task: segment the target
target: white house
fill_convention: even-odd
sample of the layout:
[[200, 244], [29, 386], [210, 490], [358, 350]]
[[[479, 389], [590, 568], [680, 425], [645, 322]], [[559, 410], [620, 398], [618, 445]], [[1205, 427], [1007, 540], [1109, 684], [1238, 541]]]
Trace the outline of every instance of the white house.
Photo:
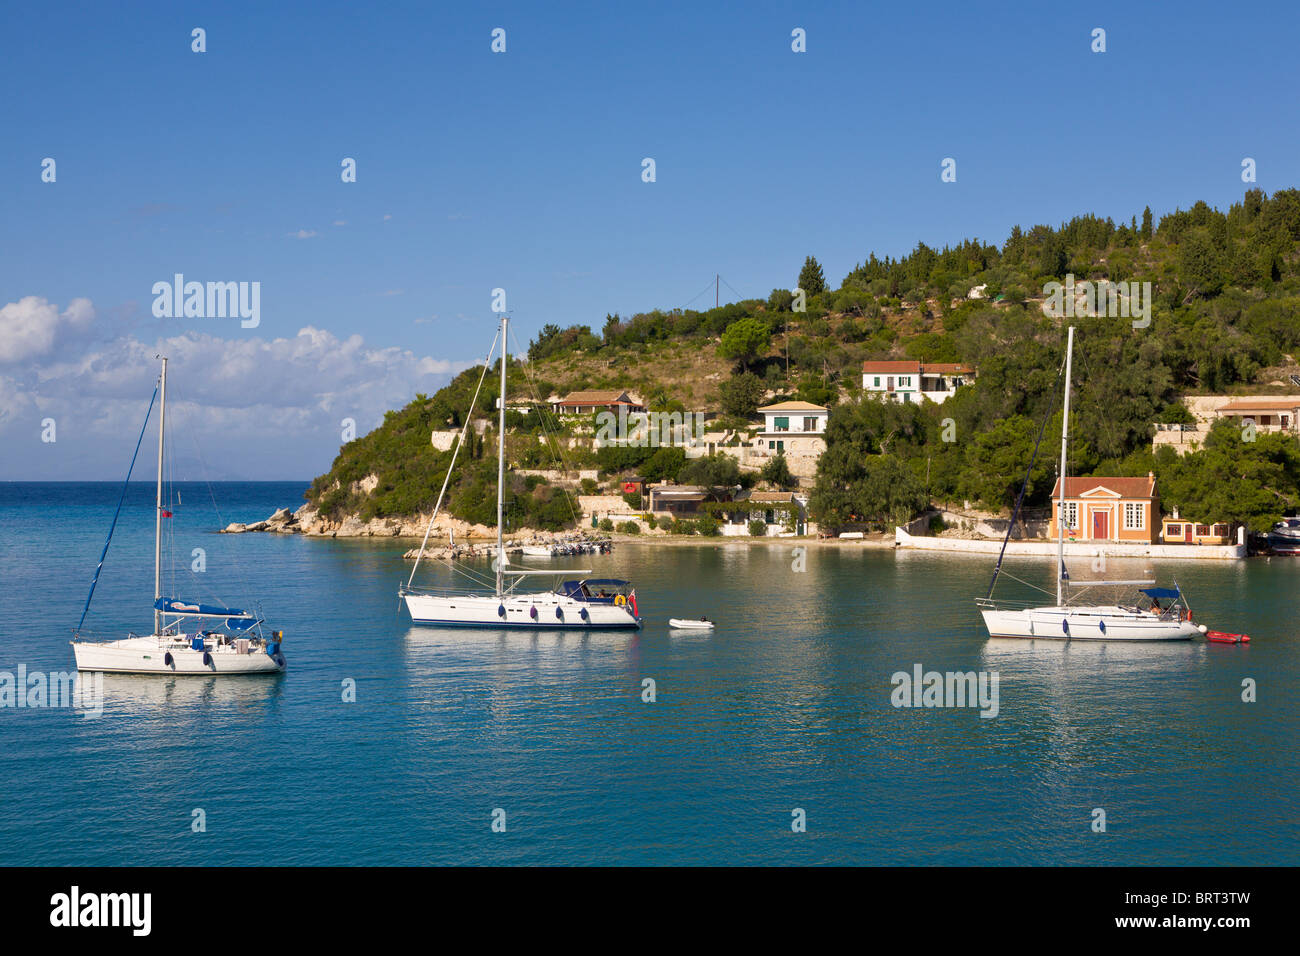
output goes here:
[[811, 451], [812, 442], [816, 441], [818, 449], [824, 449], [824, 434], [830, 411], [825, 407], [802, 401], [787, 401], [763, 407], [758, 410], [765, 418], [764, 426], [758, 437], [767, 440], [765, 447], [777, 452], [789, 450], [804, 450], [805, 443]]
[[976, 374], [974, 369], [959, 363], [921, 363], [913, 360], [891, 361], [866, 361], [863, 365], [863, 388], [869, 393], [885, 400], [906, 403], [919, 403], [925, 399], [941, 404], [955, 393], [956, 389], [972, 381]]

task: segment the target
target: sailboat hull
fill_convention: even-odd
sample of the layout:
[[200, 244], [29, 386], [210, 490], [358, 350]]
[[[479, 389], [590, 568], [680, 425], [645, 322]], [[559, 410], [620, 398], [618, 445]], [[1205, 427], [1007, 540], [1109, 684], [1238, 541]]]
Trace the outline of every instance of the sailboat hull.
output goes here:
[[437, 626], [461, 627], [580, 630], [585, 629], [637, 629], [642, 624], [629, 605], [582, 602], [558, 593], [545, 592], [534, 594], [518, 594], [505, 596], [464, 594], [437, 595], [412, 593], [403, 596], [414, 624]]
[[1190, 621], [1124, 608], [1086, 608], [1041, 607], [1025, 609], [982, 609], [981, 613], [990, 637], [1090, 641], [1172, 641], [1189, 640], [1201, 633], [1199, 627]]
[[227, 646], [215, 647], [202, 651], [149, 637], [133, 637], [117, 641], [99, 642], [77, 641], [72, 642], [77, 669], [84, 672], [210, 676], [217, 674], [276, 674], [286, 670], [283, 655], [273, 658], [261, 649], [242, 654]]

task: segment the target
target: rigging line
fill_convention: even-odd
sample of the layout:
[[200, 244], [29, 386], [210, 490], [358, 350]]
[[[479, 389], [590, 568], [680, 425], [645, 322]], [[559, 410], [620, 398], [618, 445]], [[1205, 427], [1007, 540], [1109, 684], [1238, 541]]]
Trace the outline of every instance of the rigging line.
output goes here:
[[[203, 478], [219, 527], [226, 527], [226, 522], [216, 499], [212, 483], [208, 477], [211, 471], [202, 452], [201, 444], [197, 440], [197, 435], [193, 427], [186, 427], [202, 470]], [[253, 593], [238, 557], [238, 547], [230, 550], [230, 559], [237, 585], [242, 596], [252, 599]], [[234, 603], [225, 600], [219, 592], [213, 590], [204, 592], [213, 596], [215, 603], [228, 607], [233, 607]], [[197, 585], [198, 579], [191, 562], [189, 574], [192, 581]], [[260, 602], [257, 606], [260, 616]], [[204, 588], [209, 587], [205, 582]], [[238, 603], [243, 604], [242, 598]]]
[[119, 500], [100, 559], [93, 577], [86, 603], [77, 628], [78, 632], [84, 623], [106, 556], [130, 481], [131, 476], [151, 413], [158, 394], [158, 386], [156, 385], [131, 461]]
[[717, 278], [721, 279], [722, 284], [727, 285], [730, 291], [732, 291], [737, 297], [739, 301], [743, 301], [745, 297], [740, 292], [730, 285], [728, 281], [720, 277]]
[[[1010, 519], [985, 600], [991, 598], [999, 575], [1001, 571], [1006, 548], [1020, 512], [1034, 464], [1037, 458], [1040, 446], [1045, 432], [1046, 426], [1052, 415], [1054, 408], [1048, 404], [1028, 467]], [[1064, 363], [1058, 370], [1058, 382], [1064, 370]]]
[[[535, 379], [532, 375], [529, 363], [519, 362], [539, 404], [539, 421], [556, 457], [560, 462], [564, 472], [572, 470], [576, 473], [576, 469], [571, 468], [558, 437], [558, 430], [553, 432], [547, 421], [546, 416], [540, 409], [540, 404], [542, 400], [537, 388]], [[575, 525], [580, 525], [579, 515], [574, 506], [573, 497], [564, 489], [566, 501]], [[515, 343], [518, 348], [519, 344], [517, 337]]]
[[[485, 359], [484, 368], [467, 412], [466, 417], [444, 477], [444, 481], [431, 516], [419, 551], [406, 586], [411, 587], [414, 577], [424, 553], [425, 548], [449, 484], [456, 460], [465, 438], [473, 422], [473, 415], [482, 385], [490, 368], [492, 356], [501, 337], [499, 328]], [[502, 351], [505, 352], [505, 343], [502, 343]]]
[[715, 283], [710, 283], [703, 290], [691, 299], [687, 301], [684, 305], [680, 307], [683, 311], [694, 302], [706, 294], [710, 291], [709, 286], [713, 286]]

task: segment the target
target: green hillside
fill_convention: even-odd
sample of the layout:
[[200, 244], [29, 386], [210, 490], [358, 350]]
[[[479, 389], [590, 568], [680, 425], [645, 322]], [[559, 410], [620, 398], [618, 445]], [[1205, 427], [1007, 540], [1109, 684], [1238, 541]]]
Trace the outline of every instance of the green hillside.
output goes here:
[[[1245, 442], [1235, 429], [1217, 427], [1206, 450], [1182, 458], [1149, 450], [1153, 423], [1186, 420], [1180, 398], [1191, 393], [1300, 391], [1288, 383], [1300, 339], [1300, 191], [1250, 192], [1224, 213], [1199, 202], [1155, 219], [1149, 209], [1121, 224], [1087, 214], [1056, 227], [1016, 228], [1001, 246], [972, 239], [936, 250], [922, 243], [900, 260], [870, 255], [831, 289], [813, 257], [783, 278], [806, 292], [805, 312], [789, 289], [707, 310], [655, 310], [626, 317], [607, 314], [602, 325], [546, 326], [509, 371], [511, 398], [601, 387], [633, 390], [655, 410], [720, 411], [719, 427], [746, 425], [760, 403], [787, 396], [834, 406], [812, 503], [814, 517], [832, 525], [854, 522], [883, 527], [912, 515], [929, 500], [974, 502], [1006, 508], [1017, 494], [1035, 439], [1057, 410], [1065, 324], [1077, 326], [1072, 474], [1158, 474], [1163, 504], [1194, 520], [1242, 521], [1259, 528], [1300, 503], [1300, 451], [1294, 438], [1266, 435]], [[482, 368], [470, 369], [432, 397], [418, 396], [375, 431], [343, 447], [330, 472], [315, 481], [307, 496], [328, 514], [406, 515], [432, 506], [450, 457], [429, 447], [429, 430], [459, 426]], [[860, 400], [861, 361], [893, 357], [977, 365], [979, 378], [943, 405], [898, 406]], [[1071, 274], [1078, 280], [1152, 283], [1150, 327], [1136, 329], [1128, 318], [1047, 318], [1042, 308], [1044, 286]], [[601, 468], [602, 479], [623, 469], [706, 484], [730, 477], [725, 462], [686, 462], [678, 449], [577, 449], [563, 453], [568, 466]], [[454, 479], [449, 508], [456, 517], [480, 521], [495, 498], [491, 426]], [[513, 477], [509, 496], [513, 522], [556, 528], [573, 512], [563, 493], [535, 477]], [[556, 463], [539, 435], [573, 433], [547, 413], [511, 414], [508, 439], [512, 466], [543, 469]], [[1041, 456], [1028, 490], [1030, 504], [1045, 502], [1055, 473], [1050, 453]], [[373, 473], [380, 485], [367, 495], [353, 485]], [[481, 396], [475, 414], [489, 417], [494, 395]], [[980, 285], [985, 297], [967, 298]]]

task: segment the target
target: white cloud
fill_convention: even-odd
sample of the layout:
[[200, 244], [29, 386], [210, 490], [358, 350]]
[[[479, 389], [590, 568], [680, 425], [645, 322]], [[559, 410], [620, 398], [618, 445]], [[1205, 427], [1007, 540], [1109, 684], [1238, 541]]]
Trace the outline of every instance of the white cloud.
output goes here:
[[59, 313], [56, 306], [42, 297], [28, 296], [0, 308], [0, 364], [22, 362], [48, 355], [54, 348], [57, 341], [62, 333], [83, 331], [94, 321], [94, 309], [89, 299], [74, 298], [63, 313]]
[[296, 232], [291, 232], [286, 235], [300, 239], [310, 239], [318, 236], [318, 232], [311, 230], [301, 229]]
[[[129, 334], [107, 343], [65, 333], [88, 328], [95, 312], [89, 300], [75, 299], [62, 313], [44, 299], [29, 297], [0, 308], [0, 443], [12, 449], [32, 443], [30, 455], [5, 455], [0, 466], [0, 479], [118, 477], [124, 447], [133, 442], [158, 373], [157, 354], [168, 356], [168, 419], [185, 432], [177, 449], [193, 453], [197, 436], [207, 462], [222, 462], [228, 471], [253, 478], [290, 475], [307, 477], [325, 470], [338, 450], [342, 419], [353, 418], [360, 434], [378, 425], [387, 410], [404, 406], [416, 392], [432, 393], [470, 362], [436, 359], [401, 347], [369, 345], [360, 334], [344, 338], [308, 324], [289, 337], [267, 338], [235, 334], [229, 338], [194, 330], [145, 342]], [[59, 437], [56, 445], [40, 445], [40, 420], [46, 416], [57, 420]]]
[[339, 227], [346, 226], [347, 222], [344, 220], [337, 220], [333, 221], [333, 226]]

